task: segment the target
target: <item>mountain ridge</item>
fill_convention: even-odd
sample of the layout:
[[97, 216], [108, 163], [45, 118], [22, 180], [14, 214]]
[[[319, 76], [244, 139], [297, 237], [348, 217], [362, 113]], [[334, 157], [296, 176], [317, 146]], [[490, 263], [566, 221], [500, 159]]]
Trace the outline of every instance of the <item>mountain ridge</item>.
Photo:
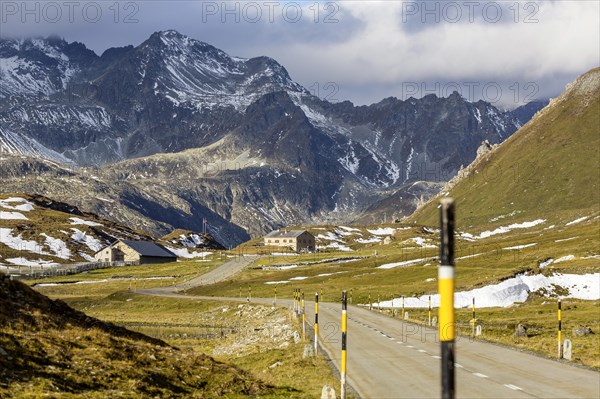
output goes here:
[[537, 113], [521, 130], [504, 142], [478, 158], [439, 195], [433, 198], [407, 219], [419, 223], [434, 223], [437, 217], [436, 202], [440, 196], [453, 196], [468, 212], [463, 218], [463, 224], [485, 225], [502, 215], [496, 213], [519, 215], [518, 218], [573, 219], [577, 217], [595, 218], [599, 215], [598, 173], [600, 166], [597, 150], [600, 146], [598, 135], [600, 108], [600, 68], [595, 68], [578, 77], [575, 81], [565, 87], [565, 91], [558, 97], [550, 101], [549, 105]]
[[[46, 76], [57, 83], [36, 94], [0, 92], [0, 151], [18, 156], [5, 158], [7, 171], [14, 175], [6, 183], [5, 191], [19, 189], [19, 178], [32, 179], [26, 172], [18, 173], [19, 153], [68, 165], [70, 178], [77, 181], [75, 204], [106, 217], [129, 220], [130, 225], [161, 236], [175, 228], [194, 229], [193, 221], [208, 217], [212, 235], [228, 246], [281, 226], [338, 220], [346, 223], [361, 216], [373, 204], [400, 190], [410, 199], [395, 211], [395, 217], [407, 216], [431, 189], [411, 195], [415, 181], [445, 182], [473, 160], [481, 142], [500, 143], [521, 126], [517, 119], [484, 102], [469, 103], [456, 92], [443, 99], [431, 94], [420, 99], [401, 100], [391, 97], [371, 105], [355, 107], [351, 102], [333, 103], [317, 98], [291, 79], [284, 67], [269, 57], [235, 58], [210, 45], [172, 31], [156, 32], [139, 45], [108, 49], [100, 57], [77, 44], [70, 49], [77, 64], [69, 67], [70, 57], [59, 51], [69, 45], [64, 41], [29, 40], [37, 53], [46, 48], [51, 64], [36, 63], [25, 50], [22, 59], [13, 54], [27, 42], [2, 41], [0, 48], [13, 49], [0, 62], [8, 67], [2, 73], [16, 87], [20, 74]], [[31, 183], [39, 192], [61, 200], [69, 199], [63, 188], [50, 181], [51, 174], [66, 178], [60, 167], [38, 164], [43, 170], [44, 180]], [[105, 206], [94, 198], [108, 196], [114, 209]]]

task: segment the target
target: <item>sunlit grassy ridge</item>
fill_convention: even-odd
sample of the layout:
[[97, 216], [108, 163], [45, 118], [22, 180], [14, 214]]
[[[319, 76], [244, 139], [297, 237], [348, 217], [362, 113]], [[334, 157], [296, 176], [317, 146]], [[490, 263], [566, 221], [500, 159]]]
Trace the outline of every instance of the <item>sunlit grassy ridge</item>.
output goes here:
[[2, 279], [0, 283], [0, 347], [3, 351], [0, 357], [0, 397], [37, 397], [47, 395], [54, 397], [156, 397], [207, 398], [233, 397], [238, 398], [258, 395], [275, 398], [286, 396], [290, 389], [271, 387], [242, 370], [216, 361], [202, 354], [176, 349], [163, 342], [90, 317], [72, 309], [63, 302], [50, 300], [19, 282]]
[[[458, 228], [487, 228], [491, 225], [542, 218], [554, 222], [573, 220], [580, 216], [599, 216], [600, 209], [600, 68], [596, 68], [578, 78], [570, 88], [496, 149], [479, 160], [471, 171], [450, 190], [441, 194], [452, 196], [456, 201]], [[438, 224], [437, 197], [410, 217], [408, 221], [431, 225]], [[512, 216], [494, 220], [499, 216], [512, 214]]]

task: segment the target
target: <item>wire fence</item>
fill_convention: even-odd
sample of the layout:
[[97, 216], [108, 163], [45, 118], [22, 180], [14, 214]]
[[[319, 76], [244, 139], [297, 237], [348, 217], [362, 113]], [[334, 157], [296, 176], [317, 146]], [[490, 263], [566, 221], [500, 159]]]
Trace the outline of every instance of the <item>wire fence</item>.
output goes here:
[[15, 279], [39, 278], [71, 275], [88, 271], [108, 268], [113, 267], [139, 265], [140, 261], [121, 261], [117, 262], [85, 262], [70, 264], [51, 264], [45, 265], [41, 264], [31, 265], [22, 265], [0, 266], [0, 270]]

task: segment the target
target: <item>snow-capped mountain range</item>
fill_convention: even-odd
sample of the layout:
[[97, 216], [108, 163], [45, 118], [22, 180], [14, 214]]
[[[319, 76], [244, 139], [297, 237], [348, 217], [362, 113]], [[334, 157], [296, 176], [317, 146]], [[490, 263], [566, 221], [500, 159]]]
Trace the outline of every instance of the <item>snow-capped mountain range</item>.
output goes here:
[[[170, 30], [155, 33], [140, 45], [107, 49], [100, 57], [80, 43], [69, 43], [59, 38], [0, 39], [0, 150], [4, 153], [27, 155], [60, 163], [73, 168], [92, 166], [101, 180], [134, 186], [139, 191], [166, 184], [169, 192], [194, 198], [194, 206], [203, 207], [254, 234], [285, 224], [342, 218], [344, 222], [360, 214], [373, 202], [405, 190], [411, 198], [410, 188], [418, 181], [446, 182], [475, 158], [477, 148], [485, 140], [492, 144], [502, 142], [526, 121], [482, 101], [471, 103], [455, 93], [444, 99], [431, 94], [420, 99], [400, 100], [392, 97], [368, 106], [355, 106], [349, 102], [332, 103], [318, 98], [292, 80], [285, 68], [274, 60], [264, 56], [247, 59], [233, 57], [208, 44]], [[190, 228], [195, 227], [157, 218], [172, 227]], [[157, 220], [152, 211], [145, 211], [148, 218]]]

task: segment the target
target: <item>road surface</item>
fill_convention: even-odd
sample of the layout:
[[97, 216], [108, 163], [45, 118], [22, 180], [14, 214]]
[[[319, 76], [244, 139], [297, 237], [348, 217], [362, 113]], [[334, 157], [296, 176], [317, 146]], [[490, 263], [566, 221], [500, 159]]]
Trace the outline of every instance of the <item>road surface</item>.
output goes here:
[[[347, 373], [348, 383], [364, 399], [428, 398], [440, 398], [440, 346], [437, 340], [437, 330], [391, 318], [385, 315], [356, 306], [348, 306], [348, 358]], [[600, 398], [600, 373], [515, 350], [506, 347], [459, 337], [456, 348], [456, 397], [462, 398]], [[176, 286], [142, 290], [136, 292], [151, 295], [171, 296], [200, 300], [204, 299], [239, 300], [235, 298], [194, 297], [178, 294], [184, 288], [211, 283], [229, 278], [252, 262], [254, 258], [237, 258], [202, 276]], [[341, 305], [334, 303], [319, 303], [320, 344], [339, 370], [341, 351]], [[306, 302], [307, 321], [314, 322], [314, 303]], [[277, 300], [278, 305], [291, 306], [291, 300]], [[272, 304], [272, 299], [252, 299], [256, 302]]]
[[198, 277], [175, 285], [165, 287], [143, 290], [137, 290], [136, 293], [156, 295], [164, 293], [165, 294], [171, 294], [180, 292], [197, 286], [213, 284], [219, 282], [229, 279], [236, 274], [261, 257], [258, 256], [238, 256], [226, 262], [214, 269]]

